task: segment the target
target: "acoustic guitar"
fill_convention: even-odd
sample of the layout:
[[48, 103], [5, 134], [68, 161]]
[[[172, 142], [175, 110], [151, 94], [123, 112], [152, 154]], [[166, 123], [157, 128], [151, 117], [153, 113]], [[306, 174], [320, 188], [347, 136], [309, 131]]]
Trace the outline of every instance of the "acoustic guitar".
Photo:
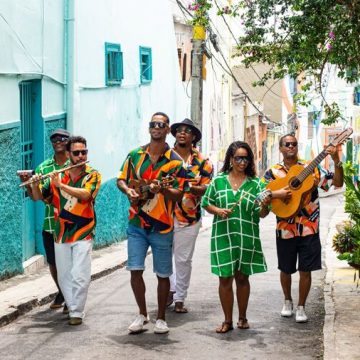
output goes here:
[[307, 166], [305, 168], [301, 165], [293, 165], [285, 177], [276, 179], [272, 181], [267, 185], [267, 189], [272, 191], [279, 190], [287, 186], [291, 191], [292, 195], [289, 200], [277, 199], [272, 199], [271, 203], [272, 205], [272, 212], [281, 218], [286, 219], [294, 217], [304, 205], [303, 201], [306, 195], [311, 192], [314, 186], [314, 179], [311, 175], [313, 171], [327, 155], [326, 150], [329, 146], [336, 146], [346, 141], [353, 132], [352, 128], [348, 128], [335, 137], [327, 147]]
[[165, 177], [161, 180], [157, 180], [131, 179], [129, 182], [128, 187], [134, 189], [137, 193], [139, 196], [139, 200], [148, 200], [154, 198], [154, 193], [150, 192], [150, 185], [153, 184], [157, 184], [161, 186], [161, 188], [171, 187], [169, 186], [174, 182], [174, 178], [170, 176], [166, 176], [168, 177]]

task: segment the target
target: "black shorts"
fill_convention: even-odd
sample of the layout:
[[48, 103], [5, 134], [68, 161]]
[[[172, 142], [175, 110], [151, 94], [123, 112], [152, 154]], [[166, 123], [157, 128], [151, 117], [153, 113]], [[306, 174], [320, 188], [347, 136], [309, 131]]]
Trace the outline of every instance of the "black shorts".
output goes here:
[[43, 240], [44, 250], [45, 248], [46, 257], [48, 264], [55, 266], [56, 265], [55, 260], [54, 240], [53, 234], [50, 233], [46, 231], [42, 231]]
[[[303, 237], [297, 237], [290, 239], [285, 239], [277, 238], [278, 269], [287, 274], [294, 274], [297, 270], [307, 272], [321, 269], [321, 245], [319, 235], [319, 233], [316, 234], [310, 235]], [[298, 268], [296, 266], [298, 260]]]

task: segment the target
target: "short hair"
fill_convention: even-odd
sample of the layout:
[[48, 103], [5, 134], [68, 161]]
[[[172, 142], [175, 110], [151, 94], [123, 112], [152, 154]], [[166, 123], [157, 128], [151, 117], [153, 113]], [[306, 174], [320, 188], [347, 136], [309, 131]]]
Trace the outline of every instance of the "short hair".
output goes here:
[[297, 141], [296, 135], [295, 137], [295, 133], [291, 132], [293, 133], [289, 133], [282, 136], [279, 140], [279, 147], [283, 146], [282, 145], [283, 139], [289, 136], [295, 138]]
[[163, 112], [157, 112], [152, 115], [151, 120], [154, 116], [158, 116], [156, 115], [162, 116], [166, 118], [166, 121], [169, 125], [170, 121], [169, 116]]
[[66, 150], [69, 151], [71, 150], [71, 145], [75, 143], [81, 143], [85, 145], [86, 147], [87, 143], [87, 142], [85, 138], [81, 136], [70, 136], [67, 142], [66, 146]]

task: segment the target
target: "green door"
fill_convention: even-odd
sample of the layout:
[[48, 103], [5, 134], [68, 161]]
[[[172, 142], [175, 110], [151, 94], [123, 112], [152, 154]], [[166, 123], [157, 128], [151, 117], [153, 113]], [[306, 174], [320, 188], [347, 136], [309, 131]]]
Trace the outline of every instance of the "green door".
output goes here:
[[[33, 119], [34, 117], [34, 104], [35, 100], [33, 90], [33, 85], [32, 81], [25, 81], [20, 83], [20, 107], [21, 129], [21, 149], [22, 169], [34, 169], [34, 146], [33, 135], [34, 131], [33, 127], [34, 123]], [[22, 222], [23, 226], [22, 231], [23, 255], [23, 262], [35, 254], [35, 205], [29, 196], [26, 190], [24, 190], [22, 196]]]

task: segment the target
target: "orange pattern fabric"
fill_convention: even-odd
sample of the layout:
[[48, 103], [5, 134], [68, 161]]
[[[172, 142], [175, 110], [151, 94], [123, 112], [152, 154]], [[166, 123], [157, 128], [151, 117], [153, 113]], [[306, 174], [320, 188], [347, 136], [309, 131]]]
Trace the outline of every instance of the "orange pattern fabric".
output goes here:
[[[325, 191], [329, 189], [334, 174], [320, 167], [316, 167], [312, 175], [314, 178], [315, 184], [318, 184], [305, 198], [303, 203], [306, 204], [295, 217], [287, 219], [277, 218], [277, 222], [276, 233], [278, 238], [285, 239], [290, 239], [299, 236], [303, 237], [314, 234], [319, 232], [319, 224], [320, 212], [318, 187]], [[263, 182], [268, 183], [275, 179], [285, 177], [288, 171], [283, 162], [275, 165], [266, 171], [262, 180]], [[298, 160], [298, 164], [306, 167], [311, 161]]]
[[187, 226], [195, 223], [199, 221], [201, 217], [201, 197], [193, 194], [189, 191], [192, 185], [209, 185], [213, 176], [213, 164], [206, 158], [194, 147], [188, 160], [184, 165], [186, 171], [186, 175], [189, 183], [189, 189], [185, 192], [181, 202], [176, 204], [175, 210], [175, 214], [180, 226]]
[[72, 187], [85, 189], [92, 195], [88, 201], [83, 201], [69, 194], [65, 191], [58, 188], [49, 180], [43, 185], [42, 190], [44, 199], [47, 203], [51, 203], [54, 207], [55, 228], [54, 237], [55, 242], [60, 243], [69, 243], [81, 240], [92, 240], [94, 237], [94, 232], [96, 223], [96, 219], [94, 207], [94, 201], [100, 187], [101, 181], [101, 176], [99, 172], [87, 165], [86, 166], [84, 172], [73, 181], [68, 170], [60, 174], [61, 182]]
[[[149, 144], [137, 148], [130, 152], [121, 167], [117, 178], [128, 182], [133, 179], [138, 180], [142, 179], [147, 180], [162, 180], [170, 175], [174, 180], [170, 187], [183, 191], [186, 186], [186, 172], [182, 165], [182, 160], [180, 156], [166, 144], [166, 149], [155, 164], [152, 163], [149, 152]], [[159, 232], [164, 234], [173, 230], [173, 225], [174, 201], [167, 198], [160, 191], [153, 198], [135, 205], [131, 205], [129, 209], [129, 224], [151, 231]]]

